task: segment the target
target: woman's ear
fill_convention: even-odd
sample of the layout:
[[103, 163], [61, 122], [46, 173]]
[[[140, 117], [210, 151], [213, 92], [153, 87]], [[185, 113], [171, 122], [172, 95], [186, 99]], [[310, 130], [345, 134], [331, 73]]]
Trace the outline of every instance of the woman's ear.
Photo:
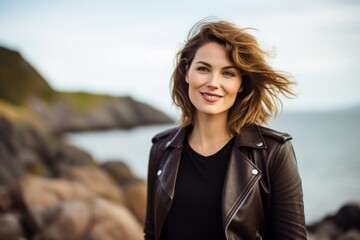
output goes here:
[[243, 90], [243, 86], [241, 85], [238, 91], [238, 93], [241, 93]]
[[186, 73], [185, 80], [188, 84], [189, 82], [189, 67], [187, 64], [186, 69]]

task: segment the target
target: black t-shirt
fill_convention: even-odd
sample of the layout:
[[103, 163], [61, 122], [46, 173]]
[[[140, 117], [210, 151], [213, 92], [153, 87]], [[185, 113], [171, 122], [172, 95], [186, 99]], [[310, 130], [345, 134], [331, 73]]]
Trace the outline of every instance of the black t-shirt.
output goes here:
[[175, 187], [175, 193], [173, 203], [164, 224], [161, 237], [162, 240], [200, 240], [204, 239], [209, 240], [219, 240], [226, 239], [223, 227], [222, 216], [222, 195], [224, 182], [229, 158], [234, 141], [233, 137], [223, 148], [213, 155], [205, 157], [199, 154], [192, 149], [186, 139], [184, 143], [184, 149], [181, 156], [180, 164]]

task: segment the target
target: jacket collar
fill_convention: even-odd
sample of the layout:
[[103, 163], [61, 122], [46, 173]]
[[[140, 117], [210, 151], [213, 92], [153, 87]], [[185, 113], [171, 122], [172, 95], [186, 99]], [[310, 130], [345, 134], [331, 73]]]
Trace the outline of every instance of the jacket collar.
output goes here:
[[[248, 147], [260, 149], [265, 149], [266, 145], [260, 130], [258, 126], [256, 125], [249, 125], [251, 126], [244, 127], [241, 131], [241, 133], [236, 136], [235, 145], [237, 148], [244, 147]], [[178, 128], [174, 133], [169, 136], [168, 140], [165, 145], [164, 148], [165, 149], [169, 147], [175, 148], [179, 148], [183, 146], [183, 142], [187, 134], [187, 133], [190, 129], [190, 127], [181, 127], [183, 128]]]

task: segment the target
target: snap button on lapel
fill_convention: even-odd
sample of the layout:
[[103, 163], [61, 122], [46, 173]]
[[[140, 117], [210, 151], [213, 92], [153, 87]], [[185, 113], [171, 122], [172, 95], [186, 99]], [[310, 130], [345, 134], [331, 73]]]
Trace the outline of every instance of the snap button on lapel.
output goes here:
[[263, 142], [259, 142], [255, 145], [259, 147], [263, 146]]
[[257, 175], [258, 174], [258, 170], [256, 169], [254, 169], [250, 172], [254, 175]]
[[157, 175], [158, 176], [160, 176], [162, 174], [162, 170], [158, 170]]

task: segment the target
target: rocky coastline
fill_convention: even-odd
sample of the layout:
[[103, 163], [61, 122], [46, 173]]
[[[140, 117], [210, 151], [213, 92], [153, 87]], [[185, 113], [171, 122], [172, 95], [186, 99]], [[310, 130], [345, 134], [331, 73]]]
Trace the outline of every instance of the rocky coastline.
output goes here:
[[119, 161], [113, 161], [100, 164], [87, 153], [82, 150], [70, 145], [47, 129], [40, 124], [23, 119], [20, 114], [9, 110], [0, 112], [0, 239], [18, 240], [23, 239], [137, 239], [143, 239], [142, 228], [145, 216], [146, 190], [146, 185], [145, 181], [136, 177], [126, 165]]

